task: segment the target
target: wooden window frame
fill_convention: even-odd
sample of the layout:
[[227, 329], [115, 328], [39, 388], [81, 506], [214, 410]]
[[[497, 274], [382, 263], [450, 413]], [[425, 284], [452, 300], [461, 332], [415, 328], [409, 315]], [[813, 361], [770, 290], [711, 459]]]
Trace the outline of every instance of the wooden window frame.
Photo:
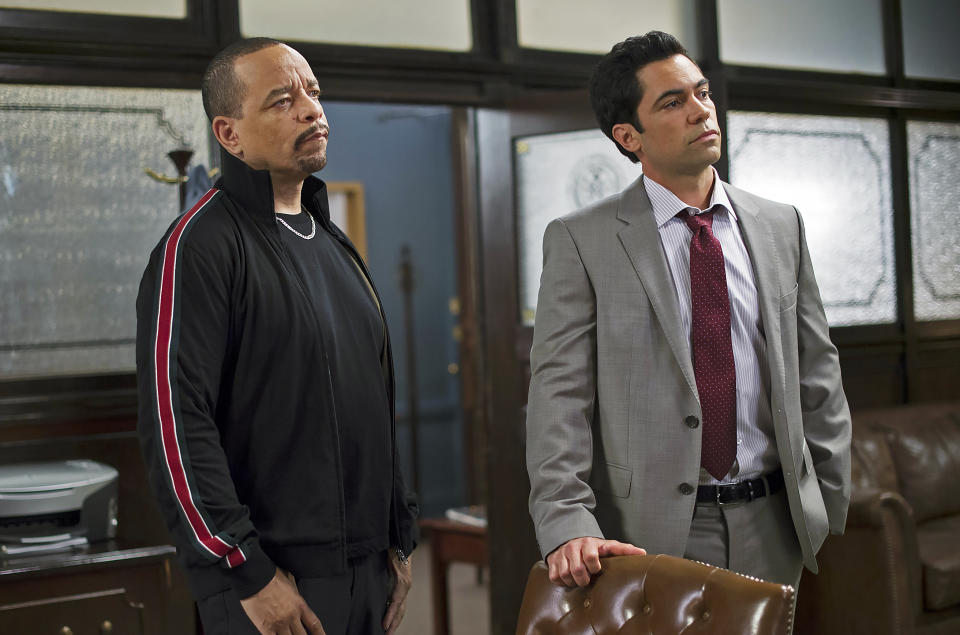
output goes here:
[[[850, 326], [830, 329], [842, 352], [867, 356], [883, 350], [898, 357], [901, 378], [898, 400], [911, 401], [924, 379], [914, 377], [926, 350], [960, 350], [960, 320], [921, 322], [914, 320], [907, 170], [906, 120], [913, 118], [960, 122], [960, 83], [910, 79], [904, 75], [900, 0], [883, 0], [884, 41], [887, 75], [873, 76], [724, 65], [720, 59], [716, 0], [698, 0], [700, 64], [711, 81], [722, 127], [729, 109], [884, 117], [890, 122], [898, 305], [899, 317], [895, 325]], [[240, 36], [238, 0], [187, 0], [187, 15], [183, 20], [12, 9], [0, 9], [0, 83], [22, 83], [179, 88], [196, 88], [210, 56]], [[471, 0], [473, 50], [464, 53], [293, 42], [314, 66], [328, 99], [449, 104], [455, 106], [496, 106], [516, 97], [547, 90], [583, 89], [597, 55], [525, 49], [518, 46], [515, 0]], [[111, 416], [119, 411], [133, 415], [135, 401], [128, 374], [0, 380], [0, 422]], [[717, 167], [723, 178], [729, 174], [726, 151]], [[97, 405], [108, 394], [114, 402], [105, 410]]]

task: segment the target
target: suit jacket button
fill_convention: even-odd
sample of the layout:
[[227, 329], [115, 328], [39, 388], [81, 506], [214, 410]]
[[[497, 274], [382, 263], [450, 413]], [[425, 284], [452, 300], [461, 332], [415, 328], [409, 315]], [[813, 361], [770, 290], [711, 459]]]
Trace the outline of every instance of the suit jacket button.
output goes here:
[[693, 486], [685, 482], [680, 484], [678, 488], [681, 494], [686, 495], [690, 495], [695, 491]]
[[699, 418], [693, 415], [690, 415], [685, 418], [684, 422], [689, 428], [694, 429], [698, 427], [700, 423]]

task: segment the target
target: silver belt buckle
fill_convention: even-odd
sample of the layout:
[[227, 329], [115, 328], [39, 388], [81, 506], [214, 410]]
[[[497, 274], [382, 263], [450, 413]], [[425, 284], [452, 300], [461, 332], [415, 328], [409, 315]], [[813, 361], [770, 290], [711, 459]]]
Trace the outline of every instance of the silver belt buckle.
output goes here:
[[717, 505], [720, 506], [724, 505], [726, 503], [721, 502], [720, 497], [721, 487], [720, 483], [715, 486], [715, 496]]

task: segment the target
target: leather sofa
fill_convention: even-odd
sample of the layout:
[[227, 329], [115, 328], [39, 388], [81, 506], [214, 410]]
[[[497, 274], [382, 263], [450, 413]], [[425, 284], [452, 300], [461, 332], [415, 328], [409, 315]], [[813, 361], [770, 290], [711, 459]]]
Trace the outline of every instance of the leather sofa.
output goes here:
[[852, 463], [852, 497], [845, 535], [829, 537], [818, 555], [820, 575], [804, 572], [798, 597], [796, 633], [814, 635], [960, 634], [960, 402], [941, 404], [922, 404], [853, 412]]
[[665, 555], [604, 557], [602, 571], [588, 587], [567, 589], [550, 583], [543, 560], [534, 565], [529, 576], [518, 620], [517, 635], [670, 635], [682, 633], [690, 635], [788, 635], [792, 624], [795, 593], [793, 587], [762, 581], [708, 565]]

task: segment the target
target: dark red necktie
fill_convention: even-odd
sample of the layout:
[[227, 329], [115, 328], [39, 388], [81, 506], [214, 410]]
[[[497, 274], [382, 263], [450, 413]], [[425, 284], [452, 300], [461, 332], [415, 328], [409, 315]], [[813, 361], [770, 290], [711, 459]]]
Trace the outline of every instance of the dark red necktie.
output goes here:
[[712, 231], [714, 209], [697, 215], [691, 215], [685, 210], [679, 214], [693, 232], [690, 248], [690, 269], [692, 312], [692, 350], [695, 378], [700, 399], [703, 420], [701, 465], [717, 480], [721, 480], [729, 471], [736, 457], [736, 378], [730, 328], [730, 307], [723, 255], [720, 244]]

